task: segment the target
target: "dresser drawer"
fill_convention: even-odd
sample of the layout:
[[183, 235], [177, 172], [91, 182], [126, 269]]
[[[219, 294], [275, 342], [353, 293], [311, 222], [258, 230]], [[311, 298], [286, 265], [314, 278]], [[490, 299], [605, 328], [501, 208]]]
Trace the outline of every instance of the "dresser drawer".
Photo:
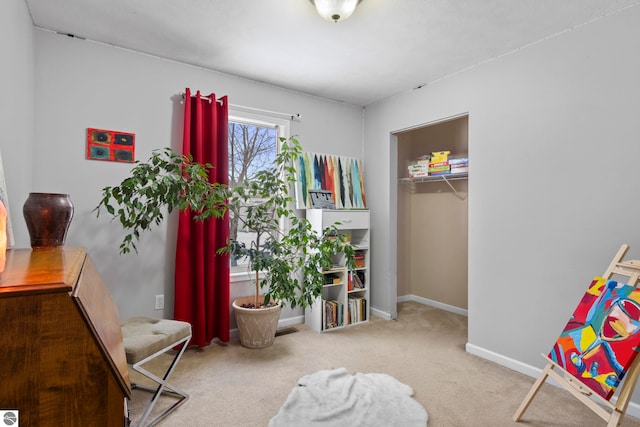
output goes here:
[[338, 229], [365, 229], [369, 228], [369, 210], [337, 210], [335, 211], [324, 211], [322, 222], [323, 229], [330, 226], [337, 222], [341, 223], [335, 227]]

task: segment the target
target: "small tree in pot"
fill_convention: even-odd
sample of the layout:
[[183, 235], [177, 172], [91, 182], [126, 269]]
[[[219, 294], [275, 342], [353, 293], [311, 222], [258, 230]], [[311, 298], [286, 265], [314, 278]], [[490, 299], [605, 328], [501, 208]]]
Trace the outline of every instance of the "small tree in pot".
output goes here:
[[[337, 231], [335, 225], [327, 228], [320, 234], [313, 230], [308, 219], [296, 215], [291, 189], [296, 179], [294, 164], [302, 152], [300, 142], [293, 136], [291, 139], [280, 138], [281, 146], [272, 168], [260, 171], [250, 180], [230, 190], [228, 209], [237, 219], [242, 228], [252, 233], [252, 239], [249, 244], [232, 238], [226, 247], [219, 249], [218, 253], [229, 253], [238, 261], [246, 260], [254, 285], [254, 295], [237, 299], [233, 304], [242, 344], [248, 347], [260, 348], [270, 345], [274, 339], [281, 306], [300, 307], [304, 308], [311, 305], [320, 294], [326, 279], [322, 271], [330, 268], [339, 254], [343, 254], [348, 265], [352, 265], [354, 250]], [[247, 321], [242, 316], [269, 316], [271, 320]], [[260, 324], [260, 333], [256, 334], [245, 329], [255, 324]], [[271, 322], [268, 329], [263, 322]]]

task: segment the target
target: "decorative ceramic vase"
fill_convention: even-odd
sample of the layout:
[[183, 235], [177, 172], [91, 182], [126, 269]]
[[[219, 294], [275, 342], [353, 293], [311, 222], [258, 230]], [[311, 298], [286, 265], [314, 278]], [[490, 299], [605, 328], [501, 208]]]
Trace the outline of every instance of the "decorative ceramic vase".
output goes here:
[[67, 232], [73, 216], [74, 208], [72, 203], [68, 194], [46, 193], [30, 193], [23, 206], [23, 213], [29, 233], [32, 248], [63, 246], [65, 241]]

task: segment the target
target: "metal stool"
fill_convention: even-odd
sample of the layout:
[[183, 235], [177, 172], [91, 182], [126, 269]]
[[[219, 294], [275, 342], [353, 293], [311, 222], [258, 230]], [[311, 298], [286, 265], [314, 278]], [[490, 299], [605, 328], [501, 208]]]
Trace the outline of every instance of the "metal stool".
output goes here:
[[[132, 383], [132, 389], [139, 389], [153, 393], [153, 397], [147, 405], [141, 419], [134, 424], [142, 427], [153, 426], [163, 419], [188, 399], [189, 394], [168, 383], [168, 379], [185, 350], [191, 337], [191, 325], [186, 322], [164, 319], [159, 319], [147, 317], [134, 317], [124, 322], [121, 326], [127, 362], [132, 369], [157, 383], [157, 387], [149, 387]], [[142, 365], [159, 356], [173, 349], [177, 349], [176, 354], [162, 378], [144, 369]], [[151, 421], [146, 421], [161, 395], [170, 396], [178, 400], [172, 405]]]

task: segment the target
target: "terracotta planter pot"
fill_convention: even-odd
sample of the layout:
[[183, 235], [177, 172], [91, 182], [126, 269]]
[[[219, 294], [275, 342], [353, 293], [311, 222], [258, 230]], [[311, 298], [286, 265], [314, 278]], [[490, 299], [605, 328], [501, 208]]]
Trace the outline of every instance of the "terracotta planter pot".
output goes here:
[[274, 341], [281, 309], [280, 301], [276, 306], [272, 307], [255, 309], [242, 307], [243, 304], [253, 304], [255, 297], [253, 296], [239, 298], [233, 301], [232, 305], [238, 327], [241, 344], [246, 347], [251, 348], [262, 348], [271, 345]]

